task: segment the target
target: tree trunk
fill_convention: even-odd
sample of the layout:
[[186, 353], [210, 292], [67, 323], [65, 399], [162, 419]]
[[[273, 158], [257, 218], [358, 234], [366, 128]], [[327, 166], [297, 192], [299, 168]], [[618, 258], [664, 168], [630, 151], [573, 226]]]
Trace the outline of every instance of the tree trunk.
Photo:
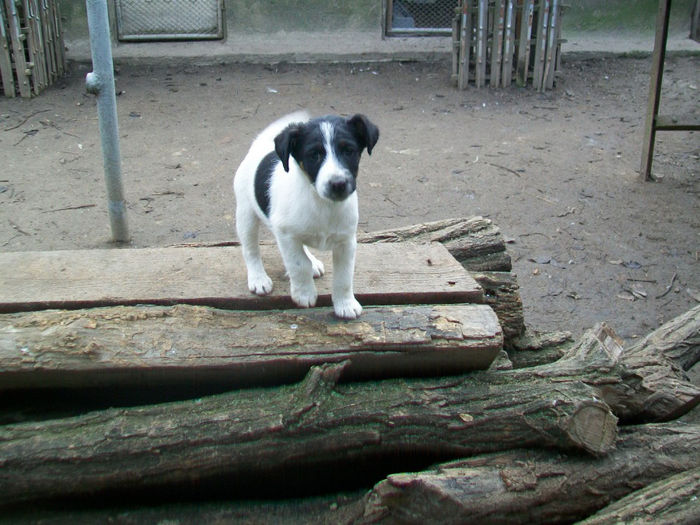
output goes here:
[[359, 523], [447, 524], [470, 523], [496, 524], [539, 523], [567, 523], [584, 518], [613, 501], [660, 479], [700, 465], [700, 426], [674, 423], [622, 428], [616, 448], [606, 456], [594, 461], [578, 455], [565, 455], [550, 451], [513, 451], [476, 457], [440, 466], [434, 470], [413, 474], [396, 474], [377, 484], [368, 496], [363, 517]]
[[582, 521], [577, 525], [601, 525], [623, 523], [643, 523], [683, 525], [695, 525], [700, 523], [700, 503], [697, 498], [700, 493], [700, 468], [694, 468], [653, 483], [642, 489], [631, 493], [623, 498], [604, 508], [592, 516]]

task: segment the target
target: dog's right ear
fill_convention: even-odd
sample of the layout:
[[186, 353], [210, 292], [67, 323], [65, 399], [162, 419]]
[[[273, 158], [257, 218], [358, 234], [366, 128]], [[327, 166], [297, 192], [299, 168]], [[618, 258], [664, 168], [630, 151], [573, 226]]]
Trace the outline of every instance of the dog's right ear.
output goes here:
[[282, 163], [285, 172], [289, 172], [289, 158], [290, 154], [296, 158], [295, 153], [300, 132], [300, 126], [297, 124], [290, 124], [279, 134], [274, 138], [275, 147], [275, 151]]

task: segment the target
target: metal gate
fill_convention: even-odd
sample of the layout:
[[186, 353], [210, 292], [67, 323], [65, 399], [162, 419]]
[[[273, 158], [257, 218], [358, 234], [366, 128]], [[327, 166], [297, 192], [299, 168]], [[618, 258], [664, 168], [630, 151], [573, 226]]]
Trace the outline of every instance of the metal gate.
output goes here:
[[224, 37], [223, 0], [115, 0], [118, 39], [122, 41], [220, 39]]

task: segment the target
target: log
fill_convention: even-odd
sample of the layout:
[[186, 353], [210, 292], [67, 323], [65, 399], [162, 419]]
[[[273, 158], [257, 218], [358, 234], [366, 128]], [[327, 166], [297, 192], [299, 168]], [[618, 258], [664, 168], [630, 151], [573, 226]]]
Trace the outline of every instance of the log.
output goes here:
[[700, 401], [700, 389], [691, 383], [679, 363], [691, 367], [698, 361], [697, 344], [700, 328], [700, 305], [665, 324], [628, 349], [623, 349], [622, 341], [607, 324], [601, 323], [584, 334], [576, 345], [569, 349], [562, 359], [552, 363], [530, 368], [515, 369], [511, 373], [516, 377], [519, 373], [524, 381], [533, 374], [558, 382], [579, 379], [596, 388], [599, 394], [612, 408], [616, 416], [625, 422], [643, 421], [665, 421], [677, 418], [694, 408]]
[[535, 451], [519, 450], [480, 456], [442, 465], [431, 471], [392, 475], [376, 485], [368, 495], [363, 516], [358, 523], [451, 524], [479, 522], [484, 524], [521, 523], [569, 523], [583, 518], [637, 489], [647, 486], [660, 479], [700, 465], [700, 426], [675, 422], [621, 428], [617, 446], [607, 455], [594, 461], [581, 456], [541, 450]]
[[501, 349], [503, 338], [497, 318], [489, 306], [464, 304], [366, 308], [360, 320], [338, 321], [329, 309], [266, 311], [232, 311], [206, 307], [179, 305], [172, 307], [144, 306], [123, 306], [68, 311], [56, 310], [0, 315], [0, 389], [114, 387], [135, 388], [145, 384], [155, 387], [201, 384], [220, 390], [243, 386], [279, 384], [300, 381], [313, 365], [347, 361], [343, 379], [362, 379], [404, 376], [452, 375], [488, 367]]
[[490, 220], [480, 216], [465, 218], [454, 218], [424, 223], [407, 227], [358, 234], [358, 242], [364, 244], [405, 242], [426, 243], [436, 242], [444, 245], [453, 257], [463, 265], [467, 270], [478, 271], [509, 271], [513, 268], [510, 257], [506, 252], [505, 241], [499, 229]]
[[599, 511], [592, 516], [582, 521], [577, 525], [611, 525], [621, 523], [646, 523], [676, 525], [694, 525], [700, 522], [700, 505], [697, 498], [700, 493], [700, 468], [694, 468], [655, 482], [640, 490], [633, 492]]
[[[345, 475], [345, 470], [336, 468], [340, 457], [348, 466], [360, 460], [374, 463], [393, 455], [456, 457], [525, 447], [583, 451], [598, 455], [610, 453], [617, 436], [615, 412], [628, 419], [665, 418], [688, 411], [700, 398], [698, 389], [686, 381], [684, 371], [653, 345], [641, 345], [633, 352], [623, 352], [620, 340], [603, 324], [588, 334], [559, 362], [528, 369], [476, 372], [469, 375], [438, 380], [398, 379], [361, 383], [337, 384], [345, 363], [314, 366], [303, 383], [275, 388], [243, 390], [189, 401], [136, 408], [103, 410], [74, 418], [0, 426], [0, 504], [43, 498], [92, 493], [126, 487], [136, 492], [150, 487], [212, 479], [224, 474], [233, 478], [292, 469], [301, 472], [312, 466]], [[696, 308], [670, 323], [691, 336], [696, 332], [684, 328], [698, 323]], [[687, 440], [697, 457], [697, 433], [676, 432], [677, 441]], [[679, 463], [692, 467], [683, 450], [673, 448]], [[649, 443], [660, 444], [666, 427], [648, 427], [662, 429]], [[624, 459], [634, 465], [638, 450]], [[676, 344], [690, 348], [681, 338]]]
[[508, 272], [489, 272], [475, 271], [471, 274], [484, 290], [484, 297], [485, 303], [492, 307], [502, 326], [507, 348], [512, 348], [511, 341], [525, 333], [525, 327], [522, 301], [519, 292], [519, 288], [515, 275]]
[[46, 421], [0, 426], [0, 505], [37, 499], [92, 494], [120, 489], [137, 492], [158, 486], [205, 482], [220, 477], [251, 480], [263, 473], [302, 472], [321, 467], [329, 476], [344, 477], [346, 469], [337, 467], [340, 461], [351, 469], [359, 460], [375, 464], [392, 457], [447, 458], [520, 447], [553, 447], [604, 455], [613, 446], [616, 436], [616, 420], [606, 404], [597, 399], [594, 390], [580, 381], [553, 385], [550, 380], [533, 376], [530, 382], [515, 381], [506, 373], [482, 373], [437, 380], [397, 379], [376, 382], [337, 384], [345, 364], [314, 366], [302, 383], [274, 388], [244, 390], [182, 402], [93, 412], [82, 416]]
[[468, 270], [485, 291], [486, 303], [492, 306], [502, 324], [506, 346], [511, 339], [521, 335], [525, 328], [523, 309], [516, 276], [510, 273], [512, 266], [511, 258], [506, 251], [506, 244], [500, 230], [488, 219], [478, 216], [467, 218], [454, 218], [424, 223], [406, 227], [360, 234], [357, 241], [363, 244], [410, 242], [421, 243], [439, 243], [446, 247], [451, 255]]

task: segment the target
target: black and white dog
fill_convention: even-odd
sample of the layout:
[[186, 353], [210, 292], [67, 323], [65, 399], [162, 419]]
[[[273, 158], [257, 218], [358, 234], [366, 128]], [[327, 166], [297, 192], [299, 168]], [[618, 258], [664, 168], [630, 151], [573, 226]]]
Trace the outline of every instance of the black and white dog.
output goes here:
[[292, 300], [300, 307], [313, 307], [318, 295], [312, 279], [324, 274], [324, 265], [310, 253], [307, 247], [332, 251], [333, 273], [332, 299], [335, 316], [352, 320], [361, 314], [362, 308], [352, 292], [358, 218], [358, 205], [356, 182], [361, 154], [365, 147], [370, 155], [379, 137], [379, 129], [363, 115], [357, 114], [350, 118], [331, 116], [313, 119], [301, 112], [286, 116], [270, 125], [255, 139], [235, 175], [234, 188], [236, 199], [236, 225], [247, 269], [249, 290], [258, 295], [265, 295], [271, 292], [273, 285], [263, 266], [259, 250], [259, 224], [264, 222], [274, 234], [290, 280]]

